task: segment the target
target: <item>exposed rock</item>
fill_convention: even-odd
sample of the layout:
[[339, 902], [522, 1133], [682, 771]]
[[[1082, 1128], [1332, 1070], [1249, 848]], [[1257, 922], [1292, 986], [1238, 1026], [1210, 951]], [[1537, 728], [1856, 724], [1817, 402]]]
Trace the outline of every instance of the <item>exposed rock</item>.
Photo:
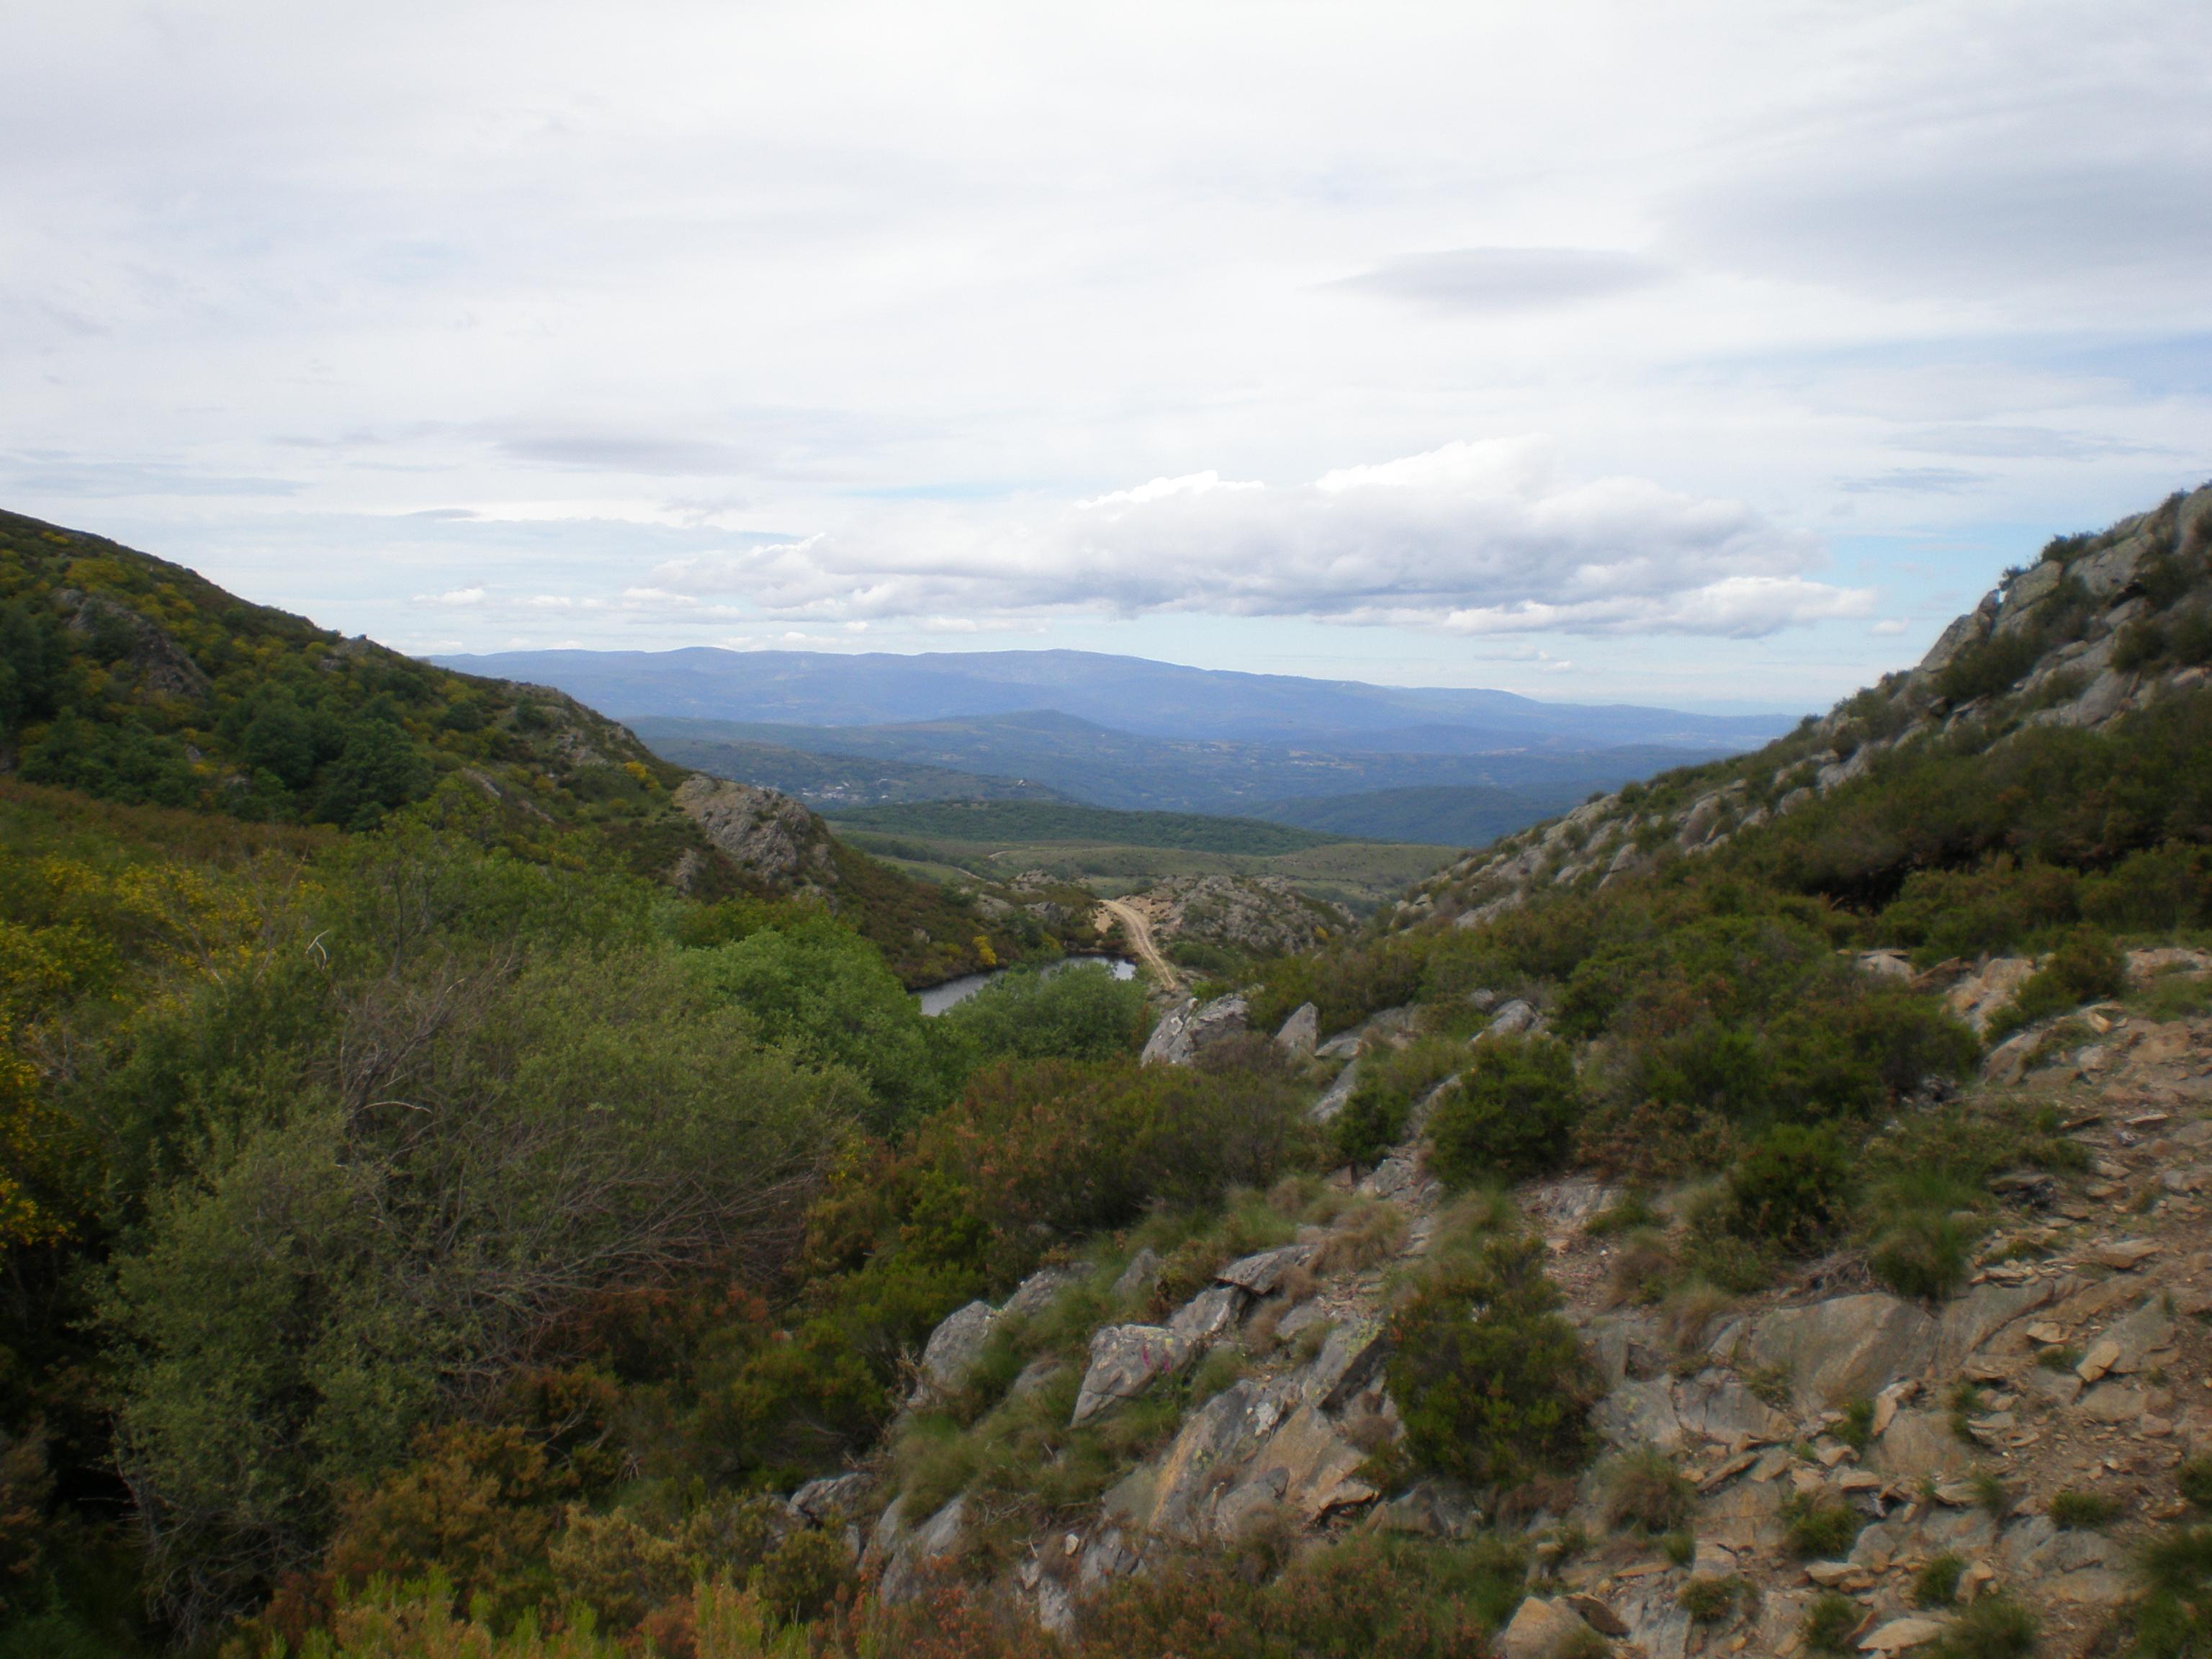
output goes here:
[[860, 1471], [839, 1475], [821, 1477], [803, 1484], [787, 1500], [792, 1510], [813, 1525], [825, 1525], [836, 1518], [855, 1513], [874, 1486], [874, 1477]]
[[749, 875], [773, 885], [836, 886], [835, 846], [823, 823], [797, 800], [765, 787], [695, 775], [680, 785], [672, 798], [674, 805], [694, 820], [708, 840]]
[[1378, 1313], [1354, 1316], [1334, 1326], [1304, 1378], [1304, 1400], [1327, 1412], [1335, 1412], [1367, 1386], [1391, 1352], [1382, 1317]]
[[1990, 960], [1977, 972], [1960, 980], [1946, 995], [1946, 1004], [1953, 1013], [1970, 1025], [1978, 1034], [1983, 1032], [1997, 1012], [2008, 1005], [2035, 971], [2034, 960], [2024, 957], [2000, 957]]
[[1868, 1454], [1873, 1468], [1899, 1482], [1914, 1482], [1925, 1476], [1940, 1479], [1966, 1474], [1973, 1466], [1972, 1449], [1958, 1439], [1945, 1413], [1931, 1409], [1901, 1408]]
[[1552, 1601], [1533, 1595], [1524, 1599], [1498, 1641], [1501, 1659], [1563, 1659], [1573, 1650], [1573, 1644], [1587, 1638], [1590, 1628], [1566, 1601]]
[[1148, 1246], [1139, 1249], [1111, 1286], [1110, 1294], [1118, 1300], [1125, 1301], [1147, 1291], [1158, 1279], [1163, 1263], [1158, 1253]]
[[1200, 1005], [1190, 998], [1163, 1017], [1149, 1037], [1140, 1057], [1140, 1064], [1190, 1065], [1210, 1048], [1244, 1030], [1248, 1009], [1243, 997], [1231, 994]]
[[1343, 1437], [1330, 1421], [1310, 1405], [1299, 1405], [1261, 1445], [1239, 1480], [1222, 1500], [1219, 1523], [1226, 1535], [1233, 1535], [1243, 1519], [1255, 1512], [1263, 1500], [1281, 1504], [1310, 1524], [1330, 1509], [1368, 1502], [1376, 1496], [1374, 1489], [1354, 1478], [1368, 1455]]
[[1675, 1415], [1685, 1431], [1734, 1448], [1787, 1440], [1796, 1428], [1791, 1419], [1753, 1395], [1732, 1370], [1710, 1367], [1693, 1376], [1675, 1381], [1671, 1384]]
[[1940, 1318], [1933, 1363], [1940, 1374], [1954, 1373], [1974, 1351], [2007, 1324], [2049, 1302], [2053, 1286], [2050, 1280], [2039, 1279], [2016, 1285], [1986, 1284], [1975, 1286], [1944, 1307]]
[[1937, 1620], [1916, 1615], [1892, 1620], [1878, 1626], [1857, 1644], [1862, 1651], [1887, 1654], [1905, 1651], [1938, 1640], [1944, 1633], [1947, 1626]]
[[1302, 1005], [1289, 1016], [1275, 1036], [1276, 1044], [1293, 1058], [1310, 1059], [1314, 1055], [1318, 1038], [1318, 1011], [1316, 1006], [1310, 1002]]
[[1118, 1505], [1133, 1522], [1188, 1541], [1197, 1541], [1211, 1531], [1213, 1501], [1225, 1485], [1214, 1472], [1243, 1462], [1285, 1415], [1279, 1392], [1248, 1379], [1232, 1385], [1193, 1412], [1155, 1470], [1146, 1471], [1149, 1489], [1122, 1493]]
[[1164, 943], [1181, 937], [1227, 945], [1257, 956], [1314, 951], [1327, 937], [1354, 926], [1356, 919], [1340, 906], [1310, 897], [1280, 877], [1210, 874], [1171, 878], [1122, 901], [1144, 914], [1156, 939]]
[[894, 1503], [878, 1522], [869, 1553], [882, 1563], [877, 1591], [884, 1605], [899, 1605], [921, 1595], [933, 1574], [950, 1569], [957, 1555], [966, 1524], [965, 1498], [956, 1497], [919, 1528], [908, 1532], [899, 1517], [902, 1501]]
[[1935, 1322], [1912, 1304], [1887, 1295], [1869, 1292], [1772, 1312], [1758, 1321], [1744, 1346], [1751, 1364], [1784, 1370], [1802, 1409], [1838, 1407], [1855, 1397], [1871, 1397], [1892, 1382], [1922, 1372], [1933, 1355], [1937, 1334]]
[[1215, 1278], [1219, 1284], [1237, 1286], [1255, 1297], [1272, 1295], [1286, 1273], [1311, 1261], [1319, 1250], [1316, 1244], [1291, 1244], [1249, 1255], [1233, 1261], [1216, 1272]]
[[161, 626], [125, 603], [104, 594], [86, 595], [64, 587], [53, 593], [55, 603], [70, 616], [67, 631], [82, 635], [97, 629], [114, 629], [130, 640], [128, 659], [137, 678], [132, 694], [139, 700], [204, 701], [212, 684], [193, 659]]
[[1234, 1285], [1216, 1285], [1199, 1293], [1170, 1317], [1167, 1328], [1172, 1340], [1194, 1348], [1203, 1346], [1238, 1322], [1249, 1298], [1246, 1291]]
[[1538, 1023], [1539, 1017], [1536, 1009], [1526, 1000], [1516, 999], [1503, 1005], [1492, 1017], [1485, 1030], [1483, 1036], [1500, 1036], [1524, 1032]]
[[1310, 1119], [1317, 1123], [1328, 1123], [1337, 1115], [1349, 1100], [1357, 1085], [1359, 1060], [1352, 1060], [1309, 1110]]
[[999, 1310], [1000, 1317], [1033, 1318], [1044, 1311], [1063, 1291], [1087, 1278], [1088, 1269], [1073, 1265], [1043, 1267], [1024, 1279]]
[[920, 1361], [918, 1382], [908, 1403], [917, 1409], [936, 1399], [952, 1395], [963, 1387], [988, 1338], [998, 1315], [989, 1304], [979, 1301], [971, 1302], [946, 1317], [932, 1333]]
[[1077, 1425], [1115, 1403], [1139, 1395], [1160, 1377], [1181, 1369], [1192, 1357], [1192, 1346], [1161, 1326], [1122, 1325], [1105, 1327], [1093, 1334], [1090, 1346], [1090, 1359], [1073, 1412], [1071, 1425]]

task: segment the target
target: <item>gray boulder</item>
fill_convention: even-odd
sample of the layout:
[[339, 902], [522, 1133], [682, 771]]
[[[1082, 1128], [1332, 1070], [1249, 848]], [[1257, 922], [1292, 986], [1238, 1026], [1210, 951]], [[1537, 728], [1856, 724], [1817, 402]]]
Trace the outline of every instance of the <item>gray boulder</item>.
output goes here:
[[1024, 1279], [1000, 1310], [1000, 1317], [1032, 1318], [1044, 1311], [1062, 1291], [1085, 1279], [1089, 1270], [1079, 1265], [1043, 1267]]
[[675, 805], [695, 821], [707, 838], [749, 874], [777, 885], [834, 886], [837, 881], [834, 842], [822, 821], [796, 799], [764, 787], [695, 774], [679, 787], [672, 798]]
[[1309, 1115], [1313, 1122], [1324, 1124], [1329, 1122], [1342, 1110], [1357, 1085], [1359, 1061], [1352, 1060], [1310, 1109]]
[[1167, 1328], [1171, 1337], [1194, 1348], [1210, 1344], [1214, 1338], [1234, 1327], [1241, 1317], [1250, 1296], [1235, 1285], [1215, 1285], [1196, 1295], [1170, 1317]]
[[917, 1408], [954, 1394], [963, 1387], [983, 1349], [996, 1319], [996, 1312], [988, 1303], [975, 1301], [955, 1311], [939, 1325], [930, 1337], [920, 1361], [918, 1383], [908, 1403]]
[[1392, 1350], [1380, 1315], [1370, 1315], [1345, 1321], [1334, 1328], [1304, 1378], [1304, 1399], [1323, 1411], [1334, 1413], [1361, 1392], [1373, 1378]]
[[1319, 1249], [1313, 1244], [1292, 1244], [1243, 1257], [1219, 1269], [1214, 1276], [1218, 1283], [1237, 1286], [1257, 1297], [1272, 1294], [1286, 1273], [1311, 1261]]
[[854, 1514], [874, 1486], [873, 1478], [865, 1473], [854, 1472], [840, 1475], [821, 1477], [805, 1483], [787, 1500], [792, 1510], [805, 1521], [815, 1525], [825, 1525], [836, 1517]]
[[1293, 1058], [1310, 1059], [1314, 1055], [1318, 1042], [1318, 1011], [1316, 1006], [1310, 1002], [1301, 1006], [1286, 1019], [1274, 1037], [1276, 1044]]
[[1152, 1033], [1140, 1056], [1140, 1064], [1192, 1065], [1207, 1049], [1245, 1030], [1248, 1008], [1244, 997], [1232, 994], [1200, 1005], [1190, 998], [1163, 1017]]
[[1110, 1293], [1115, 1298], [1125, 1300], [1148, 1291], [1158, 1278], [1163, 1264], [1158, 1254], [1148, 1246], [1140, 1248], [1113, 1284]]

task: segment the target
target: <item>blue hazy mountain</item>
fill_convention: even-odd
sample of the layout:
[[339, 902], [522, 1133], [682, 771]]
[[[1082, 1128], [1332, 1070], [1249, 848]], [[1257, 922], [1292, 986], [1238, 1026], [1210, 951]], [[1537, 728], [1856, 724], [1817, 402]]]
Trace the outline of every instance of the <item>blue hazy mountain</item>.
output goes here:
[[665, 652], [550, 650], [440, 658], [441, 662], [468, 672], [552, 685], [620, 720], [650, 716], [805, 726], [847, 726], [974, 719], [1050, 710], [1115, 731], [1161, 738], [1297, 744], [1404, 754], [1475, 754], [1509, 750], [1587, 750], [1643, 744], [1717, 753], [1757, 746], [1793, 726], [1790, 716], [1704, 714], [1637, 706], [1550, 703], [1499, 690], [1410, 688], [1188, 667], [1131, 657], [1068, 650], [904, 654], [733, 651], [696, 647]]

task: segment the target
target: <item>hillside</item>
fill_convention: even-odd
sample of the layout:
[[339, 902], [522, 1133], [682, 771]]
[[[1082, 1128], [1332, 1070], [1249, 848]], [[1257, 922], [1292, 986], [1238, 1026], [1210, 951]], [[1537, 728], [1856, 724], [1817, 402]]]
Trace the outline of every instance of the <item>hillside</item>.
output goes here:
[[1498, 690], [1392, 687], [1189, 667], [1135, 658], [1065, 650], [912, 654], [730, 651], [698, 647], [661, 653], [555, 650], [445, 659], [474, 672], [551, 683], [620, 718], [657, 717], [833, 727], [972, 720], [1048, 710], [1127, 733], [1164, 738], [1392, 752], [1476, 752], [1529, 749], [1579, 750], [1647, 745], [1723, 752], [1775, 736], [1790, 722], [1771, 716], [1706, 715], [1666, 709], [1544, 702]]
[[1064, 797], [1042, 784], [921, 763], [817, 753], [779, 744], [686, 736], [680, 728], [654, 734], [655, 751], [672, 763], [714, 775], [763, 786], [792, 796], [819, 811], [834, 812], [869, 806], [929, 800], [1055, 800]]
[[[32, 782], [0, 787], [0, 1653], [483, 1659], [1555, 1659], [1739, 1654], [2187, 1659], [2212, 1635], [2212, 488], [2046, 550], [1907, 670], [1761, 750], [1626, 787], [1422, 879], [1368, 926], [1258, 877], [1191, 873], [1115, 905], [1159, 980], [1121, 982], [1097, 966], [1008, 975], [927, 1019], [867, 940], [792, 893], [709, 902], [586, 859], [526, 858], [416, 804], [361, 830], [118, 803]], [[1024, 874], [967, 902], [1081, 929], [1048, 878]], [[1048, 826], [1060, 803], [897, 808]], [[689, 778], [727, 818], [756, 811], [743, 785]]]
[[1117, 811], [1073, 804], [981, 800], [949, 800], [926, 804], [844, 810], [834, 815], [836, 823], [857, 828], [958, 840], [1109, 844], [1261, 855], [1307, 850], [1346, 838], [1262, 821], [1180, 813]]
[[1473, 785], [1418, 787], [1268, 802], [1255, 811], [1272, 820], [1313, 830], [1371, 839], [1468, 847], [1484, 844], [1527, 826], [1533, 814], [1549, 817], [1575, 805], [1583, 797], [1573, 787], [1520, 790]]
[[1050, 927], [982, 920], [945, 894], [837, 844], [818, 817], [775, 795], [716, 796], [616, 723], [553, 689], [453, 673], [234, 597], [186, 569], [112, 542], [9, 514], [0, 520], [0, 773], [121, 803], [196, 809], [250, 823], [307, 823], [367, 831], [409, 810], [466, 824], [468, 834], [526, 860], [611, 866], [708, 899], [809, 890], [878, 944], [911, 983], [931, 983], [994, 960], [1060, 946]]

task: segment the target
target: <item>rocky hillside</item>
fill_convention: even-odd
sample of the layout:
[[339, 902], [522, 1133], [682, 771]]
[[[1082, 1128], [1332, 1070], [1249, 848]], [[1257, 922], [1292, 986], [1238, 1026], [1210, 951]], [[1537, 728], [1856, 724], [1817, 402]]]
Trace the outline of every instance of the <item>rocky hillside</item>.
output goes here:
[[[1927, 659], [1764, 751], [1609, 796], [1441, 873], [1368, 937], [1279, 962], [1237, 996], [1170, 1010], [1144, 1055], [1158, 1070], [1279, 1066], [1300, 1081], [1320, 1169], [1196, 1221], [1066, 1241], [1006, 1296], [963, 1307], [919, 1351], [906, 1411], [876, 1453], [794, 1493], [783, 1524], [843, 1536], [887, 1607], [990, 1607], [1084, 1654], [1175, 1650], [1209, 1597], [1256, 1629], [1359, 1631], [1343, 1650], [1510, 1655], [2200, 1653], [2212, 1633], [2212, 866], [2204, 677], [2212, 650], [2212, 489], [2090, 537], [2062, 540], [1951, 629]], [[1330, 1581], [1405, 1607], [1328, 1625], [1304, 1598]]]
[[1408, 893], [1392, 917], [1399, 927], [1442, 921], [1470, 927], [1520, 905], [1538, 888], [1598, 885], [1655, 869], [1669, 858], [1713, 854], [1741, 834], [1801, 811], [1894, 757], [1921, 748], [1955, 757], [1985, 753], [2037, 727], [2099, 732], [2135, 712], [2170, 705], [2199, 690], [2212, 668], [2212, 485], [2092, 535], [2061, 538], [1948, 627], [1917, 667], [1888, 677], [1784, 739], [1740, 759], [1672, 773], [1590, 801], [1569, 814], [1471, 854]]

